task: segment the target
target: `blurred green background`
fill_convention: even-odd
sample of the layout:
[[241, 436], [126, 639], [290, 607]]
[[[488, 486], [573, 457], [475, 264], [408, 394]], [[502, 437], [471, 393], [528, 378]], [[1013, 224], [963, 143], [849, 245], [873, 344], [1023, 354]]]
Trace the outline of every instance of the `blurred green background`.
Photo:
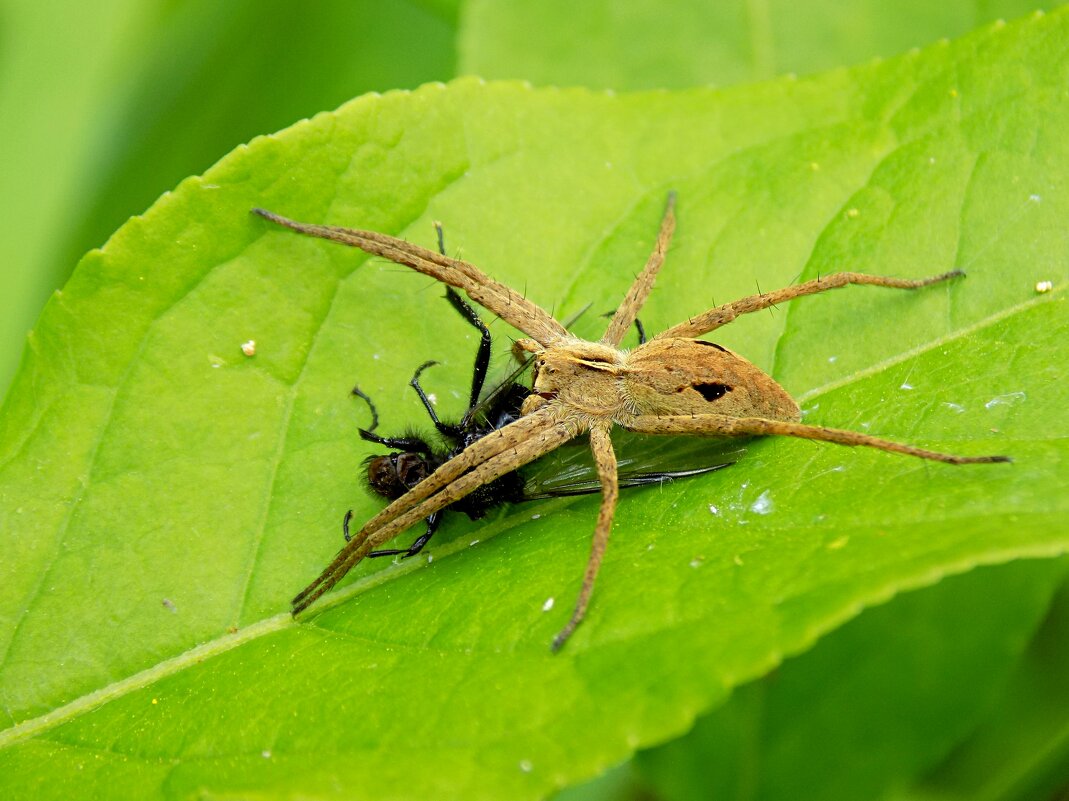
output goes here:
[[0, 7], [0, 249], [0, 395], [6, 394], [30, 329], [49, 294], [62, 286], [81, 254], [104, 243], [111, 232], [187, 176], [200, 173], [235, 146], [366, 92], [409, 88], [463, 74], [522, 79], [538, 85], [579, 85], [621, 91], [744, 82], [787, 72], [805, 73], [890, 55], [945, 37], [953, 37], [994, 19], [1017, 17], [1046, 4], [1016, 0], [897, 0], [797, 0], [702, 0], [606, 2], [455, 0], [315, 0], [301, 4], [274, 0], [103, 0], [90, 4], [59, 0], [29, 3], [6, 0]]

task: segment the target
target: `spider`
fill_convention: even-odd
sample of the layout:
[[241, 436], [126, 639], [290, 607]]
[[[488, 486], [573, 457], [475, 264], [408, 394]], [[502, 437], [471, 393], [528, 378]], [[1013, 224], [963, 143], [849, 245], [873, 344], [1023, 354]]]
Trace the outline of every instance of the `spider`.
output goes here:
[[670, 192], [654, 249], [597, 343], [578, 338], [536, 304], [471, 265], [381, 233], [297, 222], [259, 208], [252, 212], [297, 232], [346, 244], [406, 266], [464, 291], [470, 298], [528, 336], [514, 343], [514, 351], [533, 355], [532, 393], [523, 401], [520, 418], [478, 439], [365, 523], [322, 573], [292, 600], [292, 613], [296, 616], [329, 590], [378, 544], [499, 477], [541, 457], [582, 434], [587, 434], [603, 494], [589, 557], [572, 615], [551, 643], [554, 651], [561, 649], [584, 618], [608, 541], [618, 497], [618, 470], [610, 433], [617, 426], [637, 433], [726, 437], [783, 435], [853, 446], [860, 445], [950, 464], [1009, 462], [1007, 456], [960, 456], [936, 452], [856, 432], [801, 423], [798, 403], [773, 379], [734, 351], [698, 338], [744, 315], [796, 298], [854, 284], [904, 289], [928, 287], [964, 275], [959, 269], [916, 281], [842, 271], [771, 292], [758, 294], [710, 309], [667, 329], [630, 352], [618, 347], [650, 293], [675, 229], [675, 194]]
[[[431, 360], [419, 366], [410, 382], [435, 428], [449, 447], [434, 446], [423, 437], [411, 431], [400, 437], [384, 437], [374, 433], [379, 421], [377, 410], [369, 396], [356, 386], [351, 393], [368, 403], [372, 418], [369, 429], [359, 429], [360, 438], [401, 452], [372, 456], [366, 460], [368, 485], [374, 493], [391, 501], [399, 498], [449, 460], [480, 438], [520, 418], [523, 403], [531, 392], [516, 381], [527, 366], [529, 359], [484, 397], [483, 393], [490, 357], [492, 340], [489, 330], [476, 313], [452, 287], [447, 287], [445, 298], [462, 317], [480, 333], [480, 342], [475, 359], [467, 409], [458, 423], [441, 422], [420, 381], [421, 372], [437, 363]], [[590, 479], [591, 471], [570, 453], [570, 458], [525, 478], [517, 471], [511, 471], [481, 486], [447, 508], [467, 514], [471, 520], [481, 519], [491, 509], [502, 504], [564, 496], [590, 494], [599, 490], [599, 481]], [[658, 460], [622, 459], [619, 480], [621, 489], [665, 483], [679, 478], [699, 475], [729, 466], [734, 461], [722, 461], [678, 470], [650, 469], [651, 462], [679, 458], [681, 454], [661, 453]], [[393, 556], [410, 557], [418, 554], [438, 529], [445, 508], [427, 515], [425, 532], [407, 548], [376, 550], [368, 553], [367, 558]], [[347, 542], [352, 540], [348, 528], [353, 515], [350, 509], [343, 518], [343, 532]], [[644, 328], [635, 320], [640, 345], [645, 341]], [[444, 253], [443, 234], [438, 224], [439, 253]], [[636, 447], [635, 443], [624, 442], [625, 447]]]

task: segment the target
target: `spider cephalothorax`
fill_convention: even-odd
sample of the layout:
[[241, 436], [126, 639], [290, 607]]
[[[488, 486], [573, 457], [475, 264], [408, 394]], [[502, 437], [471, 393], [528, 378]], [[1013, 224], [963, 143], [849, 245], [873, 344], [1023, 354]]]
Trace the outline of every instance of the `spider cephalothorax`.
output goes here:
[[299, 613], [326, 592], [375, 547], [430, 514], [452, 504], [491, 481], [554, 450], [580, 434], [588, 434], [603, 497], [587, 567], [573, 615], [554, 640], [555, 650], [565, 643], [584, 616], [610, 532], [619, 490], [617, 462], [609, 432], [616, 426], [639, 433], [714, 436], [786, 435], [847, 445], [862, 445], [950, 464], [1007, 462], [1006, 456], [958, 456], [934, 452], [854, 432], [800, 423], [797, 403], [772, 378], [741, 357], [699, 337], [743, 315], [800, 297], [856, 283], [913, 290], [961, 276], [961, 270], [912, 281], [845, 271], [716, 307], [666, 330], [628, 354], [618, 349], [651, 289], [675, 228], [674, 195], [670, 195], [655, 248], [598, 342], [581, 341], [536, 304], [466, 263], [380, 233], [295, 222], [258, 208], [255, 213], [299, 232], [351, 245], [409, 267], [465, 291], [469, 297], [529, 336], [516, 346], [535, 356], [534, 384], [519, 419], [478, 439], [366, 523], [314, 582], [293, 599], [293, 614]]

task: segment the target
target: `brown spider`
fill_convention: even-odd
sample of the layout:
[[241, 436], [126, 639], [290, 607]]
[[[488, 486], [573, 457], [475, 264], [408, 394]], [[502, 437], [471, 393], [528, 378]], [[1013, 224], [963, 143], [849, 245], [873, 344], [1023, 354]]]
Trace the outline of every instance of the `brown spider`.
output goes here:
[[380, 233], [296, 222], [260, 208], [253, 211], [271, 221], [308, 235], [340, 242], [409, 267], [466, 292], [470, 298], [529, 336], [513, 346], [534, 356], [532, 387], [519, 419], [479, 439], [364, 524], [315, 581], [292, 599], [295, 616], [329, 590], [375, 547], [491, 481], [538, 458], [581, 434], [588, 434], [603, 494], [590, 555], [573, 615], [553, 640], [553, 650], [560, 649], [583, 619], [608, 540], [618, 496], [617, 462], [609, 434], [614, 426], [645, 434], [720, 436], [784, 435], [848, 445], [862, 445], [951, 464], [1009, 462], [1007, 456], [959, 456], [929, 451], [851, 431], [802, 424], [798, 405], [776, 381], [733, 351], [695, 338], [733, 321], [736, 317], [800, 297], [856, 283], [913, 290], [964, 275], [960, 269], [917, 281], [843, 271], [772, 292], [755, 295], [711, 309], [661, 333], [628, 353], [618, 348], [651, 290], [675, 228], [673, 192], [668, 201], [654, 250], [598, 343], [579, 339], [537, 305], [467, 263]]

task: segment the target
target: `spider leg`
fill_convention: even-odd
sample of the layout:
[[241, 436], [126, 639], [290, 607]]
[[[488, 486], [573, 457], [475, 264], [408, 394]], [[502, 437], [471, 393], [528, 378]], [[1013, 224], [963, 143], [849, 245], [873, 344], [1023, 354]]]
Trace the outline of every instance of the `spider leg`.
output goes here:
[[716, 307], [656, 335], [653, 339], [682, 338], [695, 338], [730, 323], [739, 316], [761, 310], [789, 300], [847, 286], [851, 284], [903, 289], [918, 289], [965, 275], [961, 269], [948, 272], [922, 279], [903, 279], [852, 272], [840, 272], [821, 277], [793, 286], [771, 292], [754, 295]]
[[[634, 321], [634, 327], [636, 330], [638, 344], [641, 345], [646, 343], [648, 338], [645, 328], [640, 319], [637, 316]], [[608, 319], [614, 316], [614, 312], [610, 312], [602, 315], [604, 318]]]
[[491, 278], [473, 265], [461, 260], [450, 258], [394, 237], [370, 231], [297, 222], [263, 209], [255, 208], [252, 212], [270, 221], [303, 234], [333, 241], [358, 248], [368, 253], [414, 269], [451, 286], [464, 290], [472, 300], [544, 345], [550, 345], [568, 336], [567, 330], [549, 314], [522, 295]]
[[735, 417], [714, 414], [673, 416], [638, 415], [625, 427], [629, 430], [651, 434], [685, 434], [715, 436], [742, 436], [781, 435], [828, 442], [850, 446], [863, 446], [955, 465], [1013, 461], [1007, 456], [961, 456], [932, 451], [852, 431], [756, 417]]
[[550, 648], [557, 652], [566, 642], [584, 617], [608, 542], [619, 494], [616, 457], [611, 442], [610, 433], [611, 425], [591, 427], [589, 432], [591, 448], [601, 483], [602, 498], [590, 555], [575, 608], [567, 624], [555, 637]]
[[651, 291], [657, 274], [663, 264], [666, 252], [673, 235], [676, 223], [674, 212], [676, 197], [675, 192], [669, 192], [660, 230], [653, 250], [643, 270], [636, 278], [612, 319], [600, 342], [614, 346], [619, 346]]
[[441, 511], [433, 513], [426, 518], [427, 527], [424, 533], [418, 538], [406, 549], [395, 549], [377, 550], [369, 552], [366, 558], [372, 558], [401, 555], [405, 558], [417, 555], [424, 547], [438, 529], [441, 519]]
[[331, 588], [372, 549], [420, 520], [462, 498], [479, 487], [542, 456], [582, 432], [576, 426], [563, 424], [554, 420], [554, 411], [552, 407], [525, 416], [514, 422], [485, 436], [442, 465], [433, 473], [368, 521], [311, 585], [307, 587], [292, 600], [292, 611], [295, 616]]

